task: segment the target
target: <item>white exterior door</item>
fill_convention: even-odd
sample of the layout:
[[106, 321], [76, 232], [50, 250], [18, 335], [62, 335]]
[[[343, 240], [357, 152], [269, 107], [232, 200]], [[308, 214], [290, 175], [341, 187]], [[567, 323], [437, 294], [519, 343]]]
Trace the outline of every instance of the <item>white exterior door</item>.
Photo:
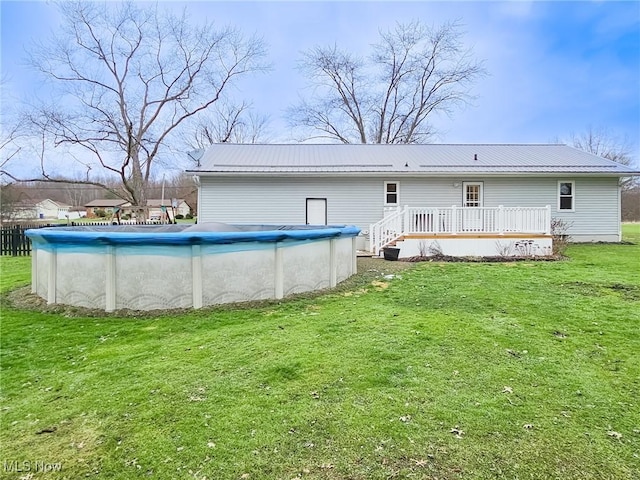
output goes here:
[[463, 201], [462, 222], [462, 231], [483, 231], [483, 216], [481, 207], [483, 206], [483, 182], [463, 182]]
[[311, 225], [327, 225], [327, 198], [306, 198], [306, 224]]

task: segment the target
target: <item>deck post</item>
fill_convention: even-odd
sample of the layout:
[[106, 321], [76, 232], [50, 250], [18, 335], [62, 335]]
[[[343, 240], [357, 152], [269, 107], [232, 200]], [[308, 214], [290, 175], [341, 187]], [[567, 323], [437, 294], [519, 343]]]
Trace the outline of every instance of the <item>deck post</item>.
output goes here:
[[548, 235], [552, 235], [551, 228], [551, 206], [547, 204], [546, 209], [546, 213], [545, 224], [546, 232], [544, 232]]
[[498, 216], [497, 221], [498, 225], [497, 226], [499, 235], [504, 235], [504, 209], [503, 205], [499, 205], [498, 208]]
[[375, 236], [376, 238], [374, 224], [370, 224], [369, 229], [369, 251], [374, 253], [375, 255], [376, 251], [376, 241]]
[[401, 225], [400, 226], [399, 232], [396, 232], [397, 235], [404, 235], [411, 232], [411, 224], [410, 220], [409, 207], [410, 206], [406, 205], [404, 207], [404, 213]]
[[457, 217], [458, 213], [456, 205], [452, 205], [452, 211], [451, 234], [456, 236], [457, 232]]

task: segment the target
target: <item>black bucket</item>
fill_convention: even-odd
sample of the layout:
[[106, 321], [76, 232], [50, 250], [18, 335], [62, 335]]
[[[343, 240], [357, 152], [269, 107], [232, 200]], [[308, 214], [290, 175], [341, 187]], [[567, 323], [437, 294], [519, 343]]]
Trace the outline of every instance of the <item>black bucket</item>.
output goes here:
[[387, 247], [383, 249], [384, 260], [395, 261], [397, 261], [399, 256], [400, 250], [400, 248], [397, 248]]

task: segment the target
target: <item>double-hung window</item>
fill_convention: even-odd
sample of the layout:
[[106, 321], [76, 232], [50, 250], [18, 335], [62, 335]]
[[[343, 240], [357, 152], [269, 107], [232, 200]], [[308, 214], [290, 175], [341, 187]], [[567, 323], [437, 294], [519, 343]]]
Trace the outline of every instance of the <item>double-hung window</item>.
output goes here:
[[575, 211], [575, 181], [558, 181], [558, 211]]
[[394, 206], [399, 204], [399, 182], [388, 182], [384, 182], [384, 204], [387, 206]]

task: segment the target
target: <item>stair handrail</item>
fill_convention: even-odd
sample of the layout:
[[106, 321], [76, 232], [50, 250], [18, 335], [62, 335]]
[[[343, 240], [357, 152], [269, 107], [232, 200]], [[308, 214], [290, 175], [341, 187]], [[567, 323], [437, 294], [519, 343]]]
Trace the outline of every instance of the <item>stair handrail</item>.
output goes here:
[[397, 207], [399, 208], [393, 213], [388, 215], [374, 224], [370, 224], [370, 249], [376, 257], [383, 248], [402, 236], [404, 231], [404, 220], [406, 208]]

